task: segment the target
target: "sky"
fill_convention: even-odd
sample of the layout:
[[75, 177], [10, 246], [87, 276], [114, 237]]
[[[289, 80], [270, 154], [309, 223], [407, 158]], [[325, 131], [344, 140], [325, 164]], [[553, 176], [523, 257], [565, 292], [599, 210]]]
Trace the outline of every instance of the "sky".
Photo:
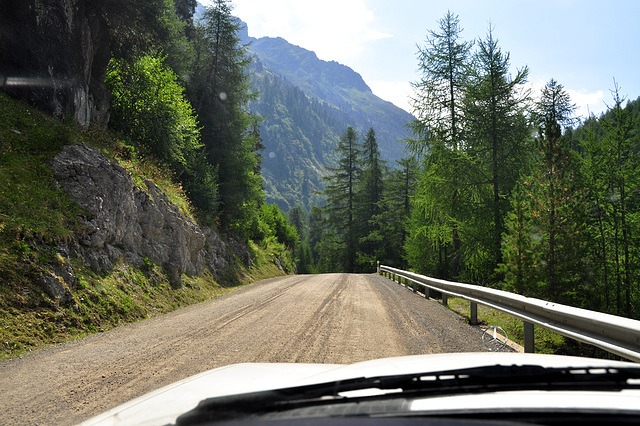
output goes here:
[[[509, 54], [512, 73], [526, 65], [529, 69], [529, 82], [536, 97], [551, 78], [563, 85], [578, 109], [576, 114], [584, 118], [590, 113], [598, 115], [613, 104], [611, 91], [617, 82], [621, 96], [634, 101], [640, 94], [640, 0], [438, 0], [232, 0], [233, 14], [247, 23], [249, 35], [253, 37], [282, 37], [291, 43], [315, 52], [320, 59], [342, 63], [359, 73], [376, 95], [410, 112], [411, 83], [419, 81], [421, 76], [417, 56], [418, 46], [425, 47], [428, 31], [439, 31], [438, 22], [449, 10], [459, 17], [463, 40], [471, 41], [485, 38], [490, 25], [502, 51]], [[212, 2], [199, 0], [206, 5]]]

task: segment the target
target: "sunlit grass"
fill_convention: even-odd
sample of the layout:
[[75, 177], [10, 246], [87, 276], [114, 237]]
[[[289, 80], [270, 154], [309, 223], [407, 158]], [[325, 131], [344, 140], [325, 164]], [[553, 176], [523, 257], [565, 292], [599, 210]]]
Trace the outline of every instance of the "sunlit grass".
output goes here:
[[[477, 305], [477, 312], [478, 321], [481, 325], [492, 326], [500, 326], [506, 331], [510, 340], [524, 347], [524, 330], [523, 321], [517, 318], [502, 312], [482, 305]], [[534, 329], [535, 353], [556, 353], [557, 348], [561, 347], [564, 343], [564, 338], [560, 335], [537, 325]], [[462, 298], [448, 297], [448, 307], [462, 316], [469, 320], [470, 310], [470, 302]]]

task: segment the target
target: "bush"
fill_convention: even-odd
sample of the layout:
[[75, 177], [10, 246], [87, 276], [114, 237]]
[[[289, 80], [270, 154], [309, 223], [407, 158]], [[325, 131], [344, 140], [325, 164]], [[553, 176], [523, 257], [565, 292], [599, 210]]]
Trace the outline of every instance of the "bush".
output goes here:
[[290, 225], [287, 218], [275, 204], [262, 204], [260, 209], [259, 222], [254, 230], [253, 239], [258, 241], [267, 239], [275, 236], [276, 240], [290, 249], [294, 249], [299, 239], [297, 231], [292, 225]]
[[216, 210], [218, 200], [217, 169], [207, 162], [195, 112], [184, 94], [184, 88], [179, 84], [177, 75], [170, 68], [165, 68], [161, 57], [145, 56], [132, 63], [122, 59], [112, 59], [109, 64], [106, 83], [112, 95], [110, 126], [122, 133], [131, 140], [137, 150], [156, 159], [173, 170], [181, 179], [190, 198], [196, 207], [206, 210]]

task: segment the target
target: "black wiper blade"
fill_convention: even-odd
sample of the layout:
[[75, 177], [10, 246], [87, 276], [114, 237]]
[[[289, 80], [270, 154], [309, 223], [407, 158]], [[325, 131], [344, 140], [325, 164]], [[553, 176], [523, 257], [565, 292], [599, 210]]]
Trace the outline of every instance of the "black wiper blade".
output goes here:
[[[554, 368], [532, 365], [496, 365], [425, 373], [348, 379], [340, 381], [220, 397], [205, 399], [195, 409], [180, 416], [177, 421], [177, 425], [189, 425], [254, 416], [306, 407], [367, 401], [398, 399], [403, 400], [436, 396], [524, 390], [564, 390], [619, 391], [625, 389], [640, 389], [640, 368], [630, 367], [603, 368], [599, 367]], [[370, 396], [364, 396], [353, 391], [375, 390]], [[357, 396], [350, 396], [351, 391]], [[405, 403], [399, 403], [404, 408]]]

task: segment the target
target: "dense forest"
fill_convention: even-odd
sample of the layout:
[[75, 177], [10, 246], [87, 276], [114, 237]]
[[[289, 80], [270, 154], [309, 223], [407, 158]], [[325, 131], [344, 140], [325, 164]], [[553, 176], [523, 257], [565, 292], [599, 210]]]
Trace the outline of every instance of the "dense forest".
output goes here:
[[509, 53], [501, 50], [490, 26], [485, 37], [474, 41], [463, 41], [458, 17], [450, 13], [440, 20], [438, 29], [430, 31], [418, 57], [422, 78], [414, 83], [412, 135], [406, 142], [407, 159], [394, 167], [381, 163], [376, 150], [374, 129], [360, 137], [348, 127], [337, 148], [338, 164], [328, 171], [325, 208], [311, 210], [308, 230], [298, 229], [306, 247], [302, 252], [318, 270], [371, 271], [376, 260], [440, 278], [490, 286], [530, 296], [633, 318], [640, 318], [640, 234], [640, 156], [640, 101], [626, 102], [615, 80], [608, 112], [580, 121], [566, 89], [552, 78], [539, 93], [532, 93], [527, 84], [528, 68], [524, 66], [512, 73]]
[[[227, 0], [219, 0], [205, 10], [199, 20], [194, 17], [197, 5], [195, 0], [146, 0], [142, 2], [130, 2], [133, 8], [140, 7], [144, 14], [132, 14], [128, 11], [112, 10], [108, 15], [116, 41], [105, 82], [111, 94], [110, 127], [124, 136], [130, 154], [153, 158], [159, 165], [172, 171], [183, 186], [191, 202], [205, 223], [244, 241], [274, 238], [292, 248], [297, 240], [294, 228], [289, 226], [281, 210], [266, 205], [261, 170], [263, 145], [260, 130], [261, 117], [248, 111], [247, 105], [258, 96], [251, 87], [249, 67], [252, 59], [240, 38], [241, 23], [232, 13], [232, 3]], [[128, 15], [140, 18], [126, 21], [122, 18]]]

